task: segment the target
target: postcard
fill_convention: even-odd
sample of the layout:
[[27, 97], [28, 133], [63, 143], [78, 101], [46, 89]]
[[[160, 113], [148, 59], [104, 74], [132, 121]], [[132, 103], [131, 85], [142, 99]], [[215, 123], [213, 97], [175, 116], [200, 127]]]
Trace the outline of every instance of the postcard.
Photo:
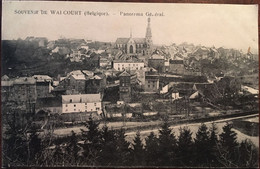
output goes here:
[[2, 1], [1, 73], [2, 147], [2, 167], [153, 167], [187, 168], [215, 167], [232, 168], [259, 167], [259, 92], [258, 5], [199, 4], [149, 3], [41, 1]]

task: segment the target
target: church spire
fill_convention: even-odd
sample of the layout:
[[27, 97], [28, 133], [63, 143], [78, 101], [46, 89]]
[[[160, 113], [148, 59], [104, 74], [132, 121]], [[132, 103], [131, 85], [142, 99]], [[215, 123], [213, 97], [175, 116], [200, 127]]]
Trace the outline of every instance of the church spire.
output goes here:
[[130, 38], [132, 38], [132, 27], [130, 30]]
[[150, 24], [150, 20], [151, 22], [150, 16], [148, 19], [148, 23], [146, 31], [146, 38], [150, 38], [151, 40], [152, 36]]
[[149, 49], [152, 45], [152, 35], [150, 23], [151, 20], [149, 16], [148, 21], [148, 25], [147, 26], [145, 39], [146, 39], [147, 46]]

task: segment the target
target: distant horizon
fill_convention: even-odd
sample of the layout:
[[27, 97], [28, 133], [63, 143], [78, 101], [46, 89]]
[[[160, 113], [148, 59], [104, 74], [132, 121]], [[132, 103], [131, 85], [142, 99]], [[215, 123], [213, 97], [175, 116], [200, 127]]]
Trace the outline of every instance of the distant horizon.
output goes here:
[[[95, 41], [108, 42], [115, 42], [117, 38], [123, 37], [127, 38], [130, 37], [130, 31], [132, 30], [133, 37], [144, 39], [147, 25], [147, 13], [163, 13], [163, 16], [151, 16], [151, 25], [153, 44], [162, 45], [180, 44], [185, 42], [210, 47], [214, 46], [217, 48], [221, 47], [240, 50], [246, 53], [250, 46], [252, 53], [258, 54], [258, 5], [230, 5], [208, 4], [192, 4], [134, 3], [123, 3], [77, 2], [28, 2], [29, 1], [10, 2], [4, 1], [2, 11], [2, 40], [8, 40], [25, 39], [28, 35], [36, 37], [45, 37], [49, 40], [56, 40], [62, 37], [80, 39], [87, 39]], [[50, 14], [50, 10], [63, 11], [84, 11], [88, 10], [89, 15], [85, 16], [83, 14], [79, 16], [71, 15], [54, 15]], [[49, 12], [48, 15], [22, 14], [16, 14], [25, 10], [45, 10]], [[110, 16], [92, 16], [95, 14], [104, 14], [108, 13]]]
[[[24, 40], [28, 37], [41, 38], [47, 38], [48, 42], [53, 41], [61, 39], [84, 39], [86, 42], [86, 40], [90, 40], [94, 42], [112, 43], [115, 43], [115, 41], [106, 41], [96, 40], [84, 38], [79, 38], [67, 37], [63, 37], [56, 39], [50, 39], [46, 37], [42, 36], [27, 36], [24, 38], [20, 38], [20, 37], [16, 39], [1, 39], [4, 40], [16, 40], [20, 39]], [[170, 45], [176, 44], [177, 46], [185, 43], [194, 45], [195, 46], [200, 46], [204, 47], [211, 48], [214, 46], [215, 48], [217, 49], [222, 47], [226, 49], [233, 49], [241, 51], [242, 50], [242, 52], [247, 53], [247, 49], [246, 51], [243, 51], [243, 49], [233, 48], [228, 47], [224, 46], [217, 46], [213, 45], [213, 46], [208, 46], [203, 44], [195, 44], [191, 42], [183, 42], [177, 43], [173, 42], [170, 44], [153, 44], [156, 46], [172, 46]], [[256, 54], [260, 53], [255, 49], [252, 49], [250, 46], [251, 50], [251, 53]], [[140, 38], [138, 37], [132, 37], [135, 38]]]

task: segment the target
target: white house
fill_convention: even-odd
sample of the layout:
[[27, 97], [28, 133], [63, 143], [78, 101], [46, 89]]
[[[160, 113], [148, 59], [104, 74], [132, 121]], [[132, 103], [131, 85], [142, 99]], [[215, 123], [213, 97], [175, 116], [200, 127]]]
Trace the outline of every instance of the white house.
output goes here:
[[142, 70], [144, 67], [144, 62], [140, 61], [124, 60], [114, 60], [113, 63], [113, 67], [114, 69], [119, 71], [128, 70]]
[[99, 114], [103, 113], [102, 112], [101, 95], [99, 94], [78, 94], [76, 95], [62, 95], [62, 113], [82, 112], [92, 112], [96, 111]]

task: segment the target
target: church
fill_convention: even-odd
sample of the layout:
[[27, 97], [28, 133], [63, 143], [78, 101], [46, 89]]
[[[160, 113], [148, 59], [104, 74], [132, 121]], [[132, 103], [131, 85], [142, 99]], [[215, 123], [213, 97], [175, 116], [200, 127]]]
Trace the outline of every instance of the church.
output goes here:
[[122, 50], [125, 54], [132, 55], [149, 55], [153, 44], [152, 39], [152, 35], [150, 23], [152, 19], [148, 18], [148, 24], [146, 30], [146, 34], [145, 38], [133, 38], [131, 33], [129, 38], [117, 38], [116, 42], [115, 43], [115, 48]]

